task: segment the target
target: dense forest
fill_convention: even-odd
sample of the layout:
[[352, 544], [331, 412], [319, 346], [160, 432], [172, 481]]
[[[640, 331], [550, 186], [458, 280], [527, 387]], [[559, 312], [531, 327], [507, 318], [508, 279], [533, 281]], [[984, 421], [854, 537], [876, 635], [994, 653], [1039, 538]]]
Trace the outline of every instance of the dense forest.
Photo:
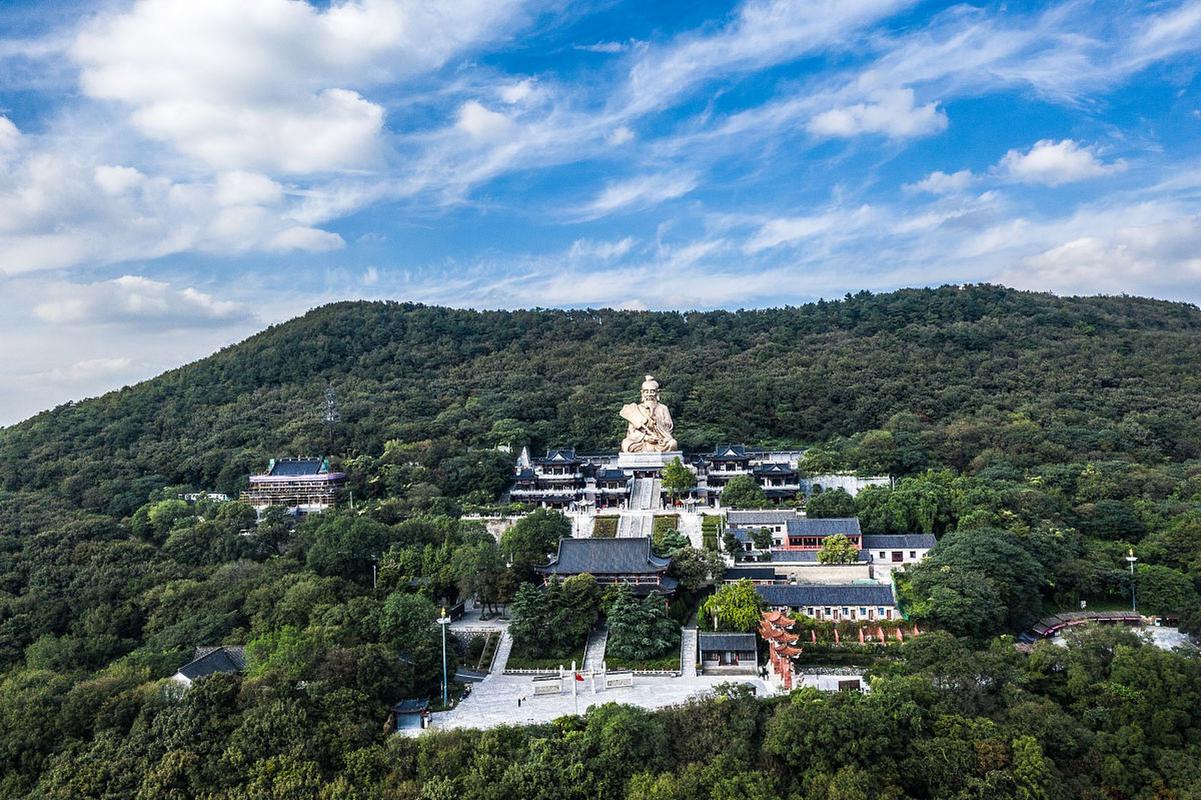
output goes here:
[[[793, 308], [733, 312], [467, 311], [394, 303], [343, 303], [326, 306], [186, 367], [93, 400], [62, 406], [0, 432], [0, 489], [49, 491], [71, 506], [126, 517], [158, 486], [180, 483], [233, 492], [270, 457], [282, 454], [380, 455], [388, 441], [449, 443], [448, 456], [463, 445], [571, 443], [582, 449], [615, 448], [623, 429], [615, 410], [635, 395], [645, 372], [660, 377], [682, 447], [692, 451], [725, 442], [809, 444], [891, 426], [916, 430], [933, 452], [894, 466], [907, 473], [938, 464], [964, 469], [996, 452], [1042, 462], [1128, 456], [1141, 461], [1183, 460], [1201, 457], [1201, 311], [1194, 306], [1126, 297], [1060, 298], [986, 285], [860, 295]], [[332, 449], [320, 422], [327, 385], [340, 395], [342, 422]]]
[[[1201, 629], [1201, 317], [1197, 307], [1127, 297], [1062, 298], [981, 285], [860, 295], [793, 308], [735, 312], [463, 311], [394, 303], [332, 304], [146, 383], [46, 412], [0, 432], [0, 797], [59, 798], [713, 798], [1201, 798], [1201, 659], [1160, 651], [1121, 631], [1094, 631], [1022, 655], [1009, 637], [1049, 610], [1129, 605], [1128, 550], [1138, 554], [1139, 607]], [[610, 706], [552, 724], [406, 739], [386, 733], [387, 707], [403, 696], [436, 696], [440, 674], [436, 601], [466, 593], [555, 613], [528, 590], [533, 568], [567, 529], [558, 515], [534, 514], [498, 542], [459, 513], [497, 501], [512, 463], [496, 444], [613, 449], [624, 425], [615, 414], [649, 371], [659, 377], [683, 447], [694, 451], [724, 442], [808, 446], [803, 468], [894, 475], [896, 484], [849, 495], [829, 491], [810, 500], [811, 516], [859, 515], [865, 532], [934, 532], [940, 541], [928, 559], [897, 582], [908, 615], [935, 630], [873, 661], [871, 694], [754, 699], [735, 686], [714, 699], [656, 712]], [[292, 524], [275, 513], [256, 526], [253, 510], [237, 502], [185, 504], [184, 490], [236, 491], [273, 456], [328, 453], [347, 474], [358, 505]], [[246, 644], [247, 672], [203, 679], [184, 694], [165, 681], [201, 644]], [[671, 650], [670, 625], [624, 598], [609, 598], [631, 620], [643, 619]], [[698, 596], [710, 567], [699, 550], [678, 558]], [[338, 394], [342, 421], [331, 431], [321, 424], [328, 387]]]

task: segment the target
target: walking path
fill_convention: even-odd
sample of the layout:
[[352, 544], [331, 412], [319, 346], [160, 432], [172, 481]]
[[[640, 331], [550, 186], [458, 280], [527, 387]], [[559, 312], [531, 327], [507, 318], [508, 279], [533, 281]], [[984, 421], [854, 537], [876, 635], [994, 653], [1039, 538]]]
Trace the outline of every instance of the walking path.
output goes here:
[[501, 635], [501, 639], [493, 659], [493, 663], [490, 671], [490, 675], [503, 675], [512, 647], [512, 639], [508, 631], [504, 630]]
[[617, 534], [618, 538], [649, 537], [653, 531], [653, 510], [658, 504], [660, 480], [651, 478], [636, 478], [631, 492], [628, 508], [621, 511]]
[[681, 628], [681, 676], [685, 678], [695, 678], [698, 674], [696, 669], [698, 641], [698, 631], [694, 623]]
[[590, 633], [587, 641], [583, 663], [581, 667], [582, 670], [599, 670], [603, 662], [607, 642], [608, 628], [604, 624], [596, 628]]

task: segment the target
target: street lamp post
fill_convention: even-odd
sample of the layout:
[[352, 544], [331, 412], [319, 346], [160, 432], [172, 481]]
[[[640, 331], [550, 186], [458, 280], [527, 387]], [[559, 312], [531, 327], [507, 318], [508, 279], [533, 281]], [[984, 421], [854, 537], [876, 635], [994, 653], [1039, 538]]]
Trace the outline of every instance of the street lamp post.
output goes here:
[[714, 611], [714, 617], [713, 622], [714, 628], [714, 632], [717, 632], [718, 626], [718, 620], [721, 610], [721, 606], [715, 606]]
[[447, 664], [446, 633], [447, 627], [451, 621], [444, 606], [441, 615], [437, 621], [440, 625], [442, 629], [442, 653], [443, 669], [442, 692], [442, 702], [444, 708], [448, 705], [448, 685]]
[[1136, 593], [1135, 584], [1135, 562], [1139, 559], [1134, 554], [1131, 547], [1126, 558], [1130, 566], [1131, 584], [1131, 591], [1132, 611], [1137, 613]]

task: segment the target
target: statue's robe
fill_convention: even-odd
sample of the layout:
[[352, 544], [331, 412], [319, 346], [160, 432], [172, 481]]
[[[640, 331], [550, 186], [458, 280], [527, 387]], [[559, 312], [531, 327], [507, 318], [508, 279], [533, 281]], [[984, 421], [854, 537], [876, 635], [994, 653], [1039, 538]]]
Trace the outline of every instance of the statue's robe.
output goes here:
[[621, 452], [665, 452], [677, 449], [677, 441], [671, 436], [674, 425], [668, 408], [662, 403], [644, 403], [628, 404], [622, 408], [620, 414], [628, 422], [626, 438], [622, 441]]

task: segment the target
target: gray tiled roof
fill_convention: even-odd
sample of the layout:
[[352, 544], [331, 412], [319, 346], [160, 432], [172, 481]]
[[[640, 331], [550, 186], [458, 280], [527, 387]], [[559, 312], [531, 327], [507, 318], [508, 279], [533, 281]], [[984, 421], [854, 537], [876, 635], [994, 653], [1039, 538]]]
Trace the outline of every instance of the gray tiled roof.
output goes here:
[[899, 548], [928, 549], [934, 547], [937, 538], [932, 534], [902, 534], [898, 535], [863, 535], [862, 540], [863, 549], [880, 549]]
[[793, 468], [790, 464], [778, 462], [768, 462], [770, 463], [757, 464], [752, 468], [755, 475], [792, 475], [797, 474], [797, 470]]
[[[777, 563], [818, 563], [818, 550], [772, 550], [771, 555], [771, 561]], [[857, 562], [864, 563], [871, 561], [870, 554], [865, 550], [860, 550], [857, 557]]]
[[270, 470], [269, 474], [275, 477], [294, 477], [320, 474], [323, 469], [324, 460], [320, 458], [298, 458], [296, 459], [281, 459], [276, 461]]
[[891, 606], [895, 605], [891, 586], [880, 584], [866, 584], [862, 585], [770, 585], [756, 586], [756, 591], [768, 606], [804, 607], [809, 606]]
[[545, 458], [537, 459], [533, 459], [533, 463], [542, 464], [568, 464], [577, 463], [578, 459], [577, 460], [574, 448], [560, 448], [548, 450]]
[[727, 568], [723, 576], [723, 580], [730, 581], [745, 578], [753, 580], [773, 580], [778, 578], [774, 568], [769, 565], [757, 566], [737, 566]]
[[656, 557], [651, 551], [651, 539], [647, 537], [602, 539], [590, 538], [583, 539], [565, 538], [560, 540], [557, 555], [545, 566], [538, 570], [543, 573], [569, 575], [582, 573], [616, 575], [648, 574], [663, 572], [670, 564], [670, 559]]
[[786, 523], [790, 520], [798, 519], [796, 512], [790, 509], [783, 509], [779, 510], [752, 510], [742, 511], [732, 510], [728, 512], [727, 517], [728, 524], [732, 527], [743, 527], [770, 524], [779, 524]]
[[855, 517], [850, 518], [832, 518], [828, 519], [810, 518], [797, 518], [788, 521], [788, 535], [793, 536], [827, 536], [839, 534], [849, 535], [861, 535], [860, 521]]
[[717, 651], [749, 652], [757, 650], [757, 636], [753, 633], [709, 633], [701, 632], [698, 636], [698, 647], [700, 652]]
[[723, 445], [716, 448], [710, 459], [715, 461], [726, 460], [747, 460], [749, 456], [744, 445], [738, 444], [732, 445]]
[[245, 668], [244, 646], [213, 646], [196, 648], [196, 657], [190, 662], [179, 668], [178, 672], [193, 681], [212, 674], [238, 672]]

